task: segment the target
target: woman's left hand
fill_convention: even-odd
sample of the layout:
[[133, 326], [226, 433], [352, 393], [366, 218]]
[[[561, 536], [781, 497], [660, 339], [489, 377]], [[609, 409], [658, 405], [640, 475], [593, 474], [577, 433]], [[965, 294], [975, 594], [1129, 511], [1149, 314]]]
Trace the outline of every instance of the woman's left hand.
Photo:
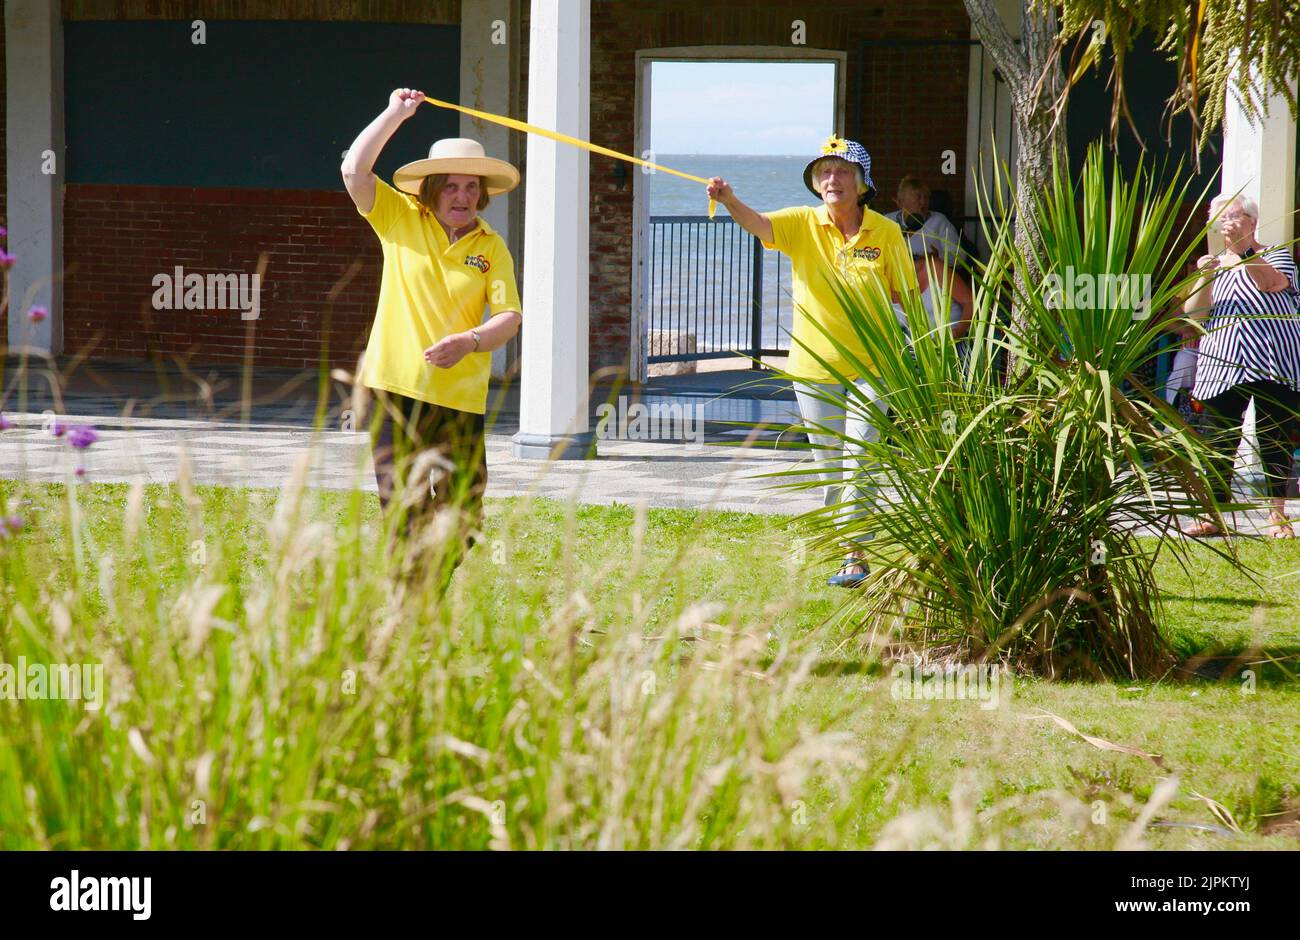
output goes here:
[[451, 368], [461, 361], [464, 357], [475, 349], [474, 338], [467, 333], [456, 333], [446, 337], [424, 351], [424, 359], [438, 368]]

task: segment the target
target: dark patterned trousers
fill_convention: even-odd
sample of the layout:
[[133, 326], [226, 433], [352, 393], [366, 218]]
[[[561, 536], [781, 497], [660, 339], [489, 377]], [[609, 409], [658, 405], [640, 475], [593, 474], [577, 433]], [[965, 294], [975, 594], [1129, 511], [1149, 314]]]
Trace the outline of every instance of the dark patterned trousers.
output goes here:
[[386, 513], [398, 512], [397, 531], [406, 537], [444, 507], [454, 507], [462, 512], [460, 538], [466, 550], [473, 543], [473, 533], [481, 523], [483, 495], [487, 485], [484, 416], [452, 409], [391, 392], [376, 390], [371, 429], [372, 449], [380, 502]]
[[1255, 399], [1256, 429], [1261, 458], [1271, 497], [1286, 496], [1286, 486], [1292, 463], [1292, 437], [1300, 412], [1300, 393], [1281, 383], [1261, 380], [1241, 383], [1203, 402], [1205, 421], [1204, 434], [1217, 453], [1212, 482], [1215, 498], [1221, 502], [1229, 502], [1234, 461], [1240, 441], [1243, 418], [1251, 399]]

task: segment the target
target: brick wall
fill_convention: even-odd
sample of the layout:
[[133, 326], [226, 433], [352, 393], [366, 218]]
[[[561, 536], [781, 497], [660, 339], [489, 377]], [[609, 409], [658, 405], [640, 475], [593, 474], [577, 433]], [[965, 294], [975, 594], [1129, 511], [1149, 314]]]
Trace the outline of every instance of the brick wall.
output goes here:
[[[634, 153], [635, 52], [639, 49], [703, 45], [750, 45], [790, 47], [792, 20], [801, 19], [806, 25], [806, 47], [848, 51], [846, 109], [852, 108], [858, 69], [857, 43], [866, 39], [969, 39], [970, 24], [961, 0], [914, 0], [906, 4], [852, 0], [789, 0], [757, 4], [749, 0], [660, 0], [638, 5], [620, 0], [592, 0], [591, 133], [594, 141], [623, 152]], [[960, 208], [964, 203], [967, 74], [968, 48], [955, 49], [920, 47], [876, 51], [867, 68], [861, 138], [871, 155], [879, 194], [872, 208], [889, 212], [898, 179], [910, 172], [922, 176], [933, 188], [947, 188]], [[591, 367], [628, 365], [632, 292], [632, 185], [620, 192], [613, 178], [613, 159], [591, 156]], [[954, 149], [958, 175], [944, 178], [940, 172], [941, 152]], [[846, 110], [845, 129], [851, 132], [858, 121]]]
[[[177, 356], [197, 362], [243, 361], [251, 328], [254, 361], [260, 365], [316, 366], [327, 343], [331, 365], [354, 367], [373, 320], [383, 256], [371, 229], [355, 211], [340, 182], [336, 190], [274, 190], [76, 184], [66, 187], [64, 222], [65, 268], [64, 351], [113, 358]], [[290, 19], [460, 23], [460, 0], [314, 0], [174, 2], [170, 0], [63, 0], [64, 19]], [[243, 321], [237, 310], [152, 310], [153, 277], [182, 265], [186, 273], [255, 272], [262, 252], [267, 254], [259, 320]]]
[[[178, 357], [203, 362], [242, 361], [250, 333], [258, 364], [308, 367], [317, 365], [327, 342], [331, 363], [350, 367], [362, 351], [375, 308], [382, 259], [371, 229], [357, 214], [346, 192], [155, 187], [79, 184], [69, 186], [65, 212], [65, 256], [68, 268], [65, 295], [65, 350], [110, 358]], [[258, 321], [242, 321], [238, 310], [153, 310], [154, 278], [182, 266], [185, 273], [256, 272], [262, 252], [266, 255]]]

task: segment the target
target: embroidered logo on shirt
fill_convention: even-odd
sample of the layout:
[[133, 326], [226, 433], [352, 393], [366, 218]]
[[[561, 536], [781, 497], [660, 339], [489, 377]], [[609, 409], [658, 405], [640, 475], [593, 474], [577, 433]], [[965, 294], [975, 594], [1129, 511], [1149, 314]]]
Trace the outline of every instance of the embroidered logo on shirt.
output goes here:
[[881, 254], [881, 249], [877, 247], [867, 247], [863, 248], [854, 248], [841, 251], [841, 257], [846, 259], [859, 260], [865, 260], [873, 262], [879, 258]]
[[465, 264], [476, 268], [486, 274], [490, 269], [490, 263], [486, 256], [479, 254], [480, 255], [467, 256], [465, 260]]

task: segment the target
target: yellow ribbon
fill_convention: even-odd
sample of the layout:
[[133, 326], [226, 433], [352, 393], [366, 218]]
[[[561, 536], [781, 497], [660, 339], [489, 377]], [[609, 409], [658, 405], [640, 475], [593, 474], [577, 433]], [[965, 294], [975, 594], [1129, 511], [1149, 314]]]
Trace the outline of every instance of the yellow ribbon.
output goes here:
[[[650, 168], [654, 171], [661, 171], [698, 183], [709, 184], [709, 180], [666, 167], [629, 155], [538, 126], [504, 116], [484, 112], [425, 96], [424, 102], [435, 106], [458, 111], [483, 120], [527, 133], [534, 133], [562, 143], [567, 143], [597, 153], [638, 165]], [[709, 199], [708, 215], [711, 220], [714, 216], [716, 207], [715, 200]]]

